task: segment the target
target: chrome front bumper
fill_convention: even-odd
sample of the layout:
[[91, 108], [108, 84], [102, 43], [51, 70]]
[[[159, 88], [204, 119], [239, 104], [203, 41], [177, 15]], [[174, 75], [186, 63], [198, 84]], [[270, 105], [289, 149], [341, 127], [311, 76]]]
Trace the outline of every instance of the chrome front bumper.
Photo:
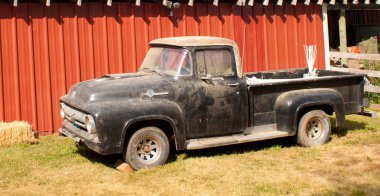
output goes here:
[[91, 134], [82, 128], [78, 126], [74, 123], [64, 118], [62, 127], [59, 130], [60, 133], [74, 139], [75, 141], [79, 139], [75, 139], [78, 138], [81, 140], [86, 140], [91, 141], [95, 143], [99, 143], [99, 141], [98, 134]]
[[61, 112], [63, 112], [64, 113], [63, 118], [63, 122], [62, 127], [58, 130], [60, 134], [71, 138], [76, 142], [85, 144], [86, 146], [95, 151], [101, 153], [100, 143], [99, 138], [97, 133], [89, 133], [84, 122], [87, 115], [78, 110], [75, 109], [63, 103], [61, 103]]
[[77, 143], [79, 144], [83, 144], [89, 148], [90, 149], [98, 153], [103, 154], [108, 154], [102, 146], [102, 145], [99, 141], [99, 139], [97, 135], [93, 135], [83, 134], [83, 133], [67, 129], [66, 127], [62, 127], [58, 129], [60, 135], [66, 136], [72, 139]]
[[66, 129], [62, 128], [60, 128], [59, 131], [60, 135], [66, 136], [73, 139], [74, 141], [78, 143], [82, 142], [83, 139], [80, 138], [76, 136], [71, 133]]

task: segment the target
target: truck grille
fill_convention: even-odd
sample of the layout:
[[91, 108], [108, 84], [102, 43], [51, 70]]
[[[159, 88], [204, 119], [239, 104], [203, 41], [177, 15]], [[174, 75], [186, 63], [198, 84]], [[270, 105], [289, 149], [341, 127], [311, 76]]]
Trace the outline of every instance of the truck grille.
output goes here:
[[[63, 126], [69, 128], [69, 127], [73, 128], [76, 128], [81, 130], [87, 132], [86, 126], [85, 123], [85, 118], [86, 114], [75, 109], [63, 103], [60, 103], [61, 111], [62, 112], [64, 113], [63, 120]], [[68, 125], [69, 123], [69, 126]]]

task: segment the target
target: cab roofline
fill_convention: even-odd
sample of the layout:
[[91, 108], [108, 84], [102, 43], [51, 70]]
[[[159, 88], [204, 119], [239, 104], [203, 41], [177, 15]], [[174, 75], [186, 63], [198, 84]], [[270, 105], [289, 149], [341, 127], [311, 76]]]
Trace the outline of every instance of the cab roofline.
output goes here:
[[225, 38], [206, 36], [185, 36], [183, 37], [177, 37], [161, 38], [153, 40], [148, 44], [153, 45], [163, 45], [180, 47], [199, 46], [218, 46], [225, 45], [230, 46], [237, 47], [237, 44], [233, 41]]

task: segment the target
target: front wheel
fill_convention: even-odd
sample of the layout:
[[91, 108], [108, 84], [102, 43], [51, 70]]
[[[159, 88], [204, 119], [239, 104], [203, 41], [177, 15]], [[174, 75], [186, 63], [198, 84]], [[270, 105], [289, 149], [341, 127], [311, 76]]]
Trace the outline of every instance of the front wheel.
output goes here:
[[133, 134], [130, 139], [128, 143], [125, 151], [123, 154], [125, 161], [135, 170], [146, 168], [151, 168], [156, 166], [163, 165], [167, 161], [169, 154], [170, 148], [168, 139], [165, 133], [160, 129], [156, 127], [147, 127], [140, 129]]
[[299, 122], [297, 136], [297, 143], [303, 146], [307, 147], [319, 145], [326, 143], [328, 141], [331, 131], [331, 125], [329, 117], [324, 111], [320, 110], [313, 110], [303, 115]]

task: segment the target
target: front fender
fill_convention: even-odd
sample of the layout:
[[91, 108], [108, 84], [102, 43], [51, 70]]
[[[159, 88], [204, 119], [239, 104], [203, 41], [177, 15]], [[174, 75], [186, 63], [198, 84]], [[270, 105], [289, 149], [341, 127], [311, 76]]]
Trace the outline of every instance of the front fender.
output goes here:
[[343, 124], [345, 119], [344, 102], [342, 97], [340, 93], [334, 89], [322, 88], [316, 89], [307, 89], [291, 91], [284, 93], [278, 97], [275, 104], [275, 108], [277, 129], [281, 131], [289, 132], [289, 135], [295, 135], [297, 130], [298, 117], [299, 113], [303, 108], [308, 107], [328, 106], [332, 107], [336, 115], [336, 119], [337, 127]]
[[137, 122], [152, 120], [161, 120], [165, 121], [169, 123], [173, 129], [175, 139], [176, 149], [180, 150], [185, 149], [185, 142], [186, 138], [183, 113], [181, 108], [174, 102], [166, 100], [155, 99], [153, 100], [135, 100], [135, 102], [138, 106], [138, 112], [125, 121], [123, 128], [121, 138], [122, 138], [121, 147], [124, 144], [128, 129], [131, 125]]
[[109, 152], [109, 154], [122, 152], [124, 145], [127, 128], [132, 123], [139, 120], [156, 118], [156, 120], [160, 119], [166, 121], [172, 125], [175, 136], [176, 144], [179, 149], [184, 148], [185, 144], [185, 133], [183, 113], [180, 107], [174, 102], [162, 99], [153, 99], [135, 98], [137, 99], [117, 100], [111, 100], [90, 104], [84, 109], [93, 115], [100, 141], [105, 149]]

